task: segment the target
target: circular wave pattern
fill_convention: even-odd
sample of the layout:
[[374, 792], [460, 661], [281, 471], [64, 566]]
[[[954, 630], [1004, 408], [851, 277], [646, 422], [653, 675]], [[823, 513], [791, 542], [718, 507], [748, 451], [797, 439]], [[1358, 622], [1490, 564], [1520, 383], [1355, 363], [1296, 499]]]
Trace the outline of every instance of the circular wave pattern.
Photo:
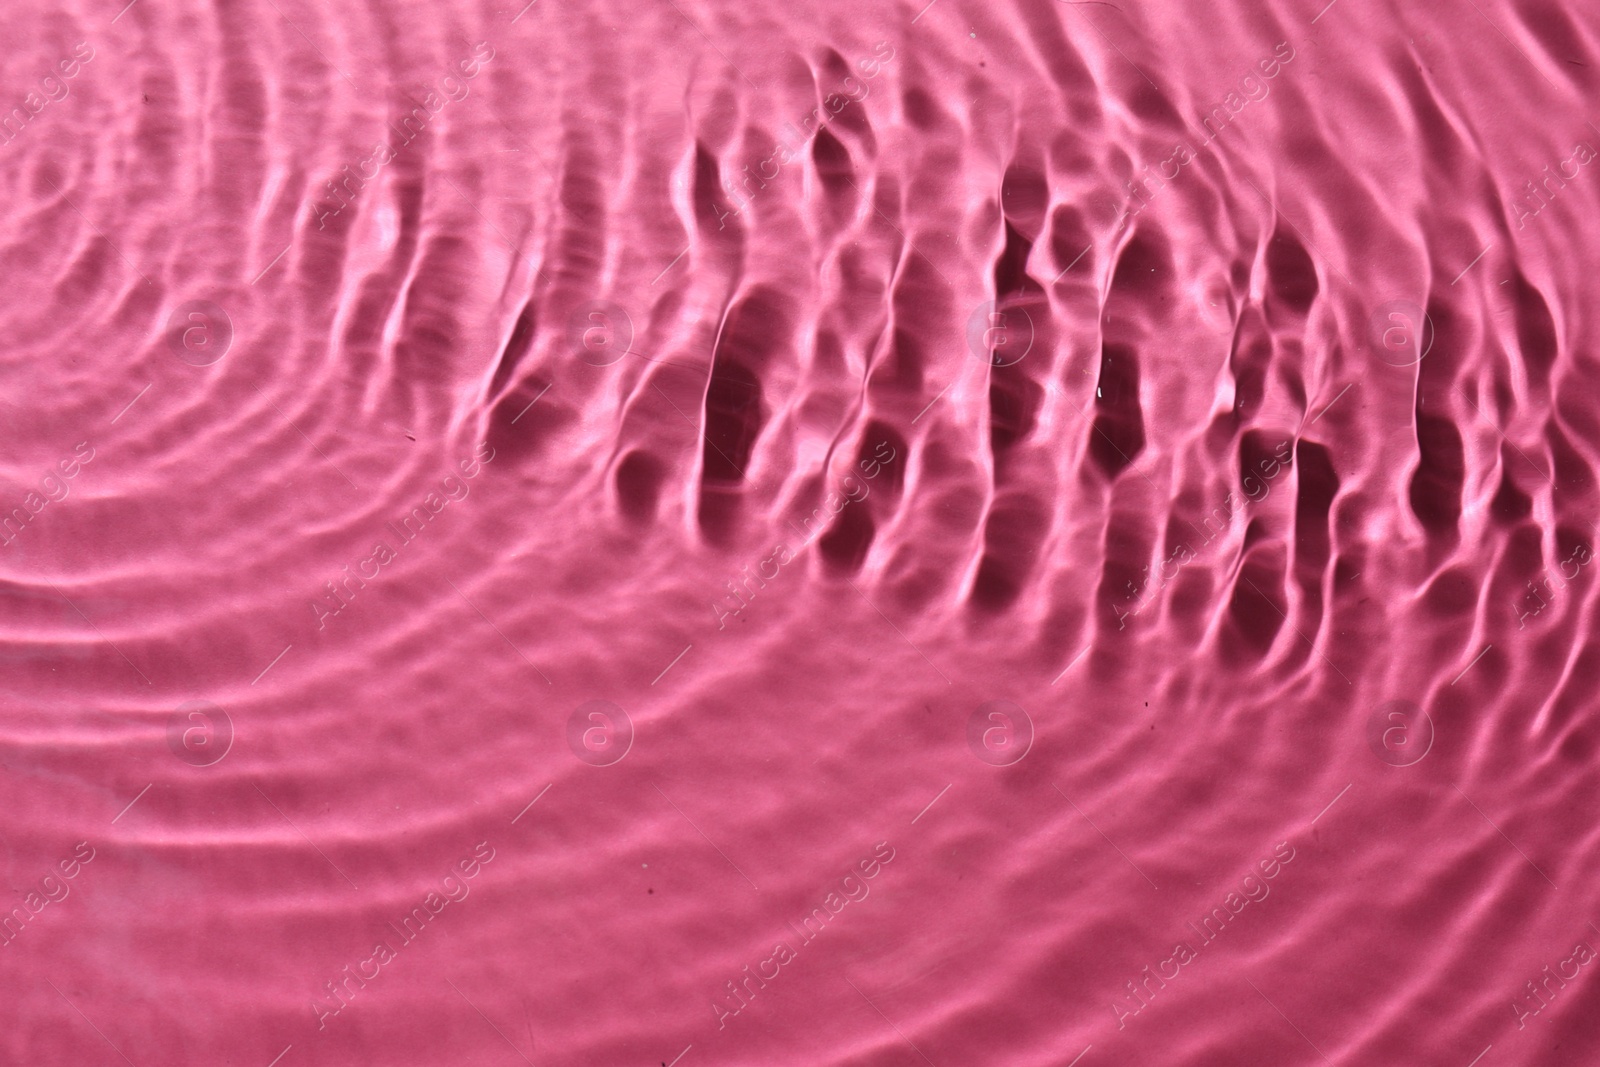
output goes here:
[[862, 8], [691, 3], [174, 4], [13, 7], [0, 72], [5, 278], [0, 534], [4, 739], [0, 983], [15, 1016], [0, 1044], [9, 1063], [237, 1063], [1046, 1064], [1589, 1063], [1595, 1052], [1594, 672], [1595, 412], [1590, 326], [1600, 25], [1581, 5], [1525, 0], [1431, 8], [1365, 1], [1172, 4], [938, 1]]

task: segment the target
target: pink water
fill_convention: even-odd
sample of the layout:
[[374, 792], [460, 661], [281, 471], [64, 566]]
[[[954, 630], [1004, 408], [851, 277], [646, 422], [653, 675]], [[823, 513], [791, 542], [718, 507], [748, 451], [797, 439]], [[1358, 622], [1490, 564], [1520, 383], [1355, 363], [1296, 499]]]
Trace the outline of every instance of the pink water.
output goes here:
[[83, 0], [4, 9], [3, 407], [0, 854], [9, 913], [0, 914], [0, 1062], [22, 1065], [1006, 1065], [1590, 1065], [1600, 1060], [1595, 573], [1597, 171], [1600, 22], [1593, 7], [1558, 0], [796, 4], [355, 4]]

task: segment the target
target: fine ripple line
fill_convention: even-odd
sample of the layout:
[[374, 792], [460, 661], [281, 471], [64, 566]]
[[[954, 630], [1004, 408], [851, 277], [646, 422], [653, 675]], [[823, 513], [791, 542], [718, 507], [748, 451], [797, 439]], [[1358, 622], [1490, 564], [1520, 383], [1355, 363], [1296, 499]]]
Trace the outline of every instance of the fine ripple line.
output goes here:
[[267, 396], [264, 388], [257, 391], [257, 397], [272, 407], [282, 421], [302, 437], [308, 446], [313, 450], [339, 474], [353, 489], [360, 489], [337, 464], [328, 456], [326, 452], [306, 435], [293, 420], [286, 415], [276, 401]]
[[1052, 786], [1096, 832], [1134, 869], [1155, 889], [1159, 892], [1159, 888], [1124, 852], [1101, 831], [1098, 827], [1060, 788], [1052, 782]]
[[1349, 784], [1323, 809], [1310, 821], [1313, 825], [1346, 794], [1353, 785], [1353, 782]]
[[1474, 8], [1495, 31], [1524, 57], [1528, 62], [1553, 88], [1560, 89], [1558, 85], [1547, 75], [1524, 49], [1505, 34], [1494, 21], [1490, 19], [1478, 4], [1473, 0], [1468, 0]]
[[[343, 478], [351, 488], [359, 491], [359, 487], [348, 476], [327, 454], [324, 450], [313, 441], [291, 420], [285, 419], [286, 423], [300, 435], [307, 445], [311, 448]], [[284, 417], [281, 410], [275, 402], [269, 401], [280, 416]]]
[[549, 783], [523, 810], [515, 817], [510, 821], [513, 824], [526, 814], [551, 787], [554, 783]]
[[283, 658], [292, 647], [292, 643], [281, 652], [274, 659], [250, 684], [254, 686], [278, 662]]
[[922, 410], [919, 414], [910, 421], [912, 426], [956, 383], [953, 381], [945, 386]]
[[700, 29], [698, 25], [685, 14], [673, 0], [665, 0], [672, 7], [709, 46], [713, 48], [746, 83], [751, 89], [759, 94], [759, 89], [729, 57]]
[[259, 786], [252, 783], [253, 787], [284, 819], [286, 823], [308, 843], [315, 850], [355, 889], [359, 892], [359, 887], [327, 855], [323, 850], [292, 822], [284, 812], [261, 790]]
[[664, 677], [667, 672], [680, 661], [687, 652], [693, 647], [691, 643], [673, 659], [661, 673], [650, 683], [652, 687]]
[[677, 1057], [675, 1057], [666, 1067], [675, 1067], [678, 1061], [693, 1047], [691, 1042]]
[[667, 273], [673, 268], [676, 264], [689, 250], [690, 246], [686, 246], [656, 277], [650, 284], [652, 287]]
[[1312, 640], [1303, 633], [1273, 601], [1268, 598], [1247, 576], [1240, 574], [1244, 581], [1287, 622], [1288, 622], [1298, 635], [1342, 678], [1349, 684], [1354, 684], [1317, 646]]
[[[1490, 422], [1491, 426], [1504, 442], [1508, 444], [1520, 454], [1525, 461], [1555, 486], [1555, 482], [1552, 476], [1548, 474], [1540, 467], [1517, 445], [1505, 435], [1496, 424]], [[1479, 415], [1487, 421], [1487, 417], [1466, 392], [1464, 387], [1461, 395]]]
[[[492, 229], [497, 233], [514, 258], [520, 257], [522, 253], [519, 247], [515, 245], [505, 233], [478, 208], [476, 203], [461, 190], [459, 186], [446, 175], [439, 175], [475, 213]], [[548, 282], [543, 270], [537, 263], [533, 263], [534, 270], [540, 280]]]
[[98, 1035], [132, 1067], [136, 1067], [131, 1059], [106, 1036], [93, 1021], [64, 994], [51, 980], [46, 977], [46, 981], [61, 997], [70, 1006], [94, 1029]]
[[894, 623], [856, 586], [854, 582], [847, 579], [848, 583], [876, 613], [880, 615], [906, 642], [915, 651], [949, 684], [954, 684]]
[[549, 684], [553, 685], [550, 679], [501, 631], [499, 627], [474, 605], [450, 579], [446, 578], [447, 582], [469, 608], [479, 615], [513, 650]]
[[276, 1065], [293, 1046], [290, 1043], [267, 1067], [276, 1067]]
[[1093, 246], [1092, 243], [1084, 248], [1074, 260], [1059, 272], [1054, 281], [1059, 281], [1061, 277], [1071, 269], [1078, 261], [1082, 259]]
[[936, 803], [954, 784], [950, 783], [940, 791], [938, 795], [915, 817], [910, 821], [913, 825]]
[[[710, 446], [734, 469], [740, 473], [741, 477], [746, 477], [745, 473], [711, 440], [706, 431], [700, 431], [700, 437]], [[652, 387], [692, 426], [697, 426], [694, 419], [686, 413], [663, 391], [652, 382]]]
[[1052, 682], [1051, 685], [1055, 685], [1088, 650], [1092, 646], [1085, 646], [1062, 671]]
[[152, 684], [148, 678], [115, 644], [111, 642], [95, 624], [52, 583], [45, 583], [69, 604], [78, 615], [115, 651], [127, 662], [129, 666], [137, 672], [147, 685]]
[[930, 1067], [934, 1067], [933, 1063], [898, 1026], [891, 1020], [850, 979], [846, 975], [845, 980], [862, 998], [876, 1012], [907, 1042]]
[[292, 246], [292, 240], [256, 277], [250, 284], [254, 285], [279, 262]]
[[509, 425], [513, 425], [553, 386], [553, 382], [549, 384], [537, 395], [510, 421]]
[[[1158, 495], [1163, 491], [1148, 475], [1136, 467], [1132, 458], [1127, 455], [1101, 427], [1097, 421], [1091, 423], [1091, 428], [1112, 448], [1122, 457], [1128, 469], [1133, 471], [1145, 480]], [[1080, 419], [1087, 418], [1087, 408], [1080, 407], [1064, 392], [1063, 396], [1074, 410], [1080, 415]], [[1097, 396], [1099, 391], [1097, 387]]]
[[533, 1067], [532, 1061], [527, 1058], [509, 1039], [492, 1020], [467, 997], [447, 976], [446, 981], [462, 998], [468, 1005], [472, 1007], [497, 1034], [531, 1067]]
[[135, 805], [138, 801], [153, 786], [153, 782], [142, 789], [138, 795], [115, 817], [110, 821], [113, 825]]
[[1477, 804], [1458, 787], [1451, 786], [1459, 793], [1502, 838], [1528, 862], [1553, 889], [1560, 890], [1539, 867], [1504, 832], [1501, 828], [1490, 819]]
[[1289, 1025], [1316, 1051], [1323, 1060], [1331, 1064], [1331, 1061], [1299, 1028], [1252, 982], [1247, 977], [1245, 980], [1280, 1017]]
[[120, 249], [73, 204], [70, 198], [50, 179], [46, 177], [46, 181], [67, 204], [103, 241], [136, 273], [148, 284], [153, 284], [149, 278], [122, 253]]
[[652, 783], [652, 787], [675, 809], [696, 832], [748, 883], [759, 893], [759, 889], [739, 867], [688, 817], [686, 813], [661, 790], [658, 785]]
[[153, 382], [148, 384], [111, 420], [111, 424], [115, 424], [149, 389], [153, 387]]
[[1493, 247], [1495, 242], [1492, 242], [1487, 246], [1468, 265], [1449, 285], [1453, 286], [1462, 279], [1469, 270], [1486, 255], [1489, 250]]
[[1086, 13], [1079, 13], [1084, 20], [1104, 42], [1112, 48], [1137, 72], [1146, 80], [1157, 93], [1161, 94], [1160, 87], [1136, 64], [1127, 55], [1123, 50], [1106, 36]]
[[291, 28], [295, 30], [329, 67], [337, 72], [359, 96], [360, 89], [341, 68], [331, 62], [326, 55], [295, 23], [286, 16], [273, 0], [266, 0], [269, 4]]
[[[926, 255], [916, 244], [908, 239], [903, 231], [878, 208], [874, 200], [871, 205], [875, 213], [894, 229], [899, 236], [906, 242], [906, 247], [919, 256], [954, 289], [956, 286], [931, 258]], [[860, 186], [846, 173], [843, 178], [861, 195]]]
[[1351, 382], [1326, 406], [1307, 424], [1312, 425], [1317, 421], [1347, 392], [1352, 388], [1355, 383]]
[[[1282, 218], [1300, 238], [1307, 249], [1315, 250], [1315, 247], [1295, 223], [1247, 175], [1243, 175], [1245, 181], [1257, 192], [1268, 205], [1275, 215]], [[1345, 273], [1325, 257], [1321, 257], [1327, 262], [1328, 266], [1342, 277], [1350, 289], [1357, 289], [1355, 285]]]
[[1472, 668], [1492, 647], [1492, 643], [1486, 646], [1473, 661], [1448, 684], [1452, 686]]

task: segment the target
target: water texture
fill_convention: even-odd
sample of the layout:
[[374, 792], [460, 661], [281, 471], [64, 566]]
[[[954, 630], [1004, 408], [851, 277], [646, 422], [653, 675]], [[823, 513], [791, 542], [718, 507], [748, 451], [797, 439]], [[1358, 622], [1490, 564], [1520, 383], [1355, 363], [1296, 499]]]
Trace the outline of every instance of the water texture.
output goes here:
[[1591, 1065], [1600, 1057], [1595, 561], [1600, 424], [1595, 309], [1600, 14], [1558, 0], [808, 3], [363, 3], [50, 0], [0, 9], [0, 379], [0, 1004], [0, 1062], [22, 1065], [739, 1065], [1105, 1067], [1120, 1065]]

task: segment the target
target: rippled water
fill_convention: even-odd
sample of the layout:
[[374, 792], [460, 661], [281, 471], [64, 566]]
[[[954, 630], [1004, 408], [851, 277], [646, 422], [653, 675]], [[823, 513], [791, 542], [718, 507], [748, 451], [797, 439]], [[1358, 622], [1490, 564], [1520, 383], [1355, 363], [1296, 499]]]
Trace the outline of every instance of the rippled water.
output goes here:
[[1600, 405], [1594, 400], [1597, 16], [1576, 2], [1025, 3], [488, 5], [112, 2], [8, 7], [0, 69], [4, 166], [0, 706], [4, 708], [0, 1047], [14, 1064], [430, 1064], [1583, 1065], [1597, 1053], [1594, 554]]

